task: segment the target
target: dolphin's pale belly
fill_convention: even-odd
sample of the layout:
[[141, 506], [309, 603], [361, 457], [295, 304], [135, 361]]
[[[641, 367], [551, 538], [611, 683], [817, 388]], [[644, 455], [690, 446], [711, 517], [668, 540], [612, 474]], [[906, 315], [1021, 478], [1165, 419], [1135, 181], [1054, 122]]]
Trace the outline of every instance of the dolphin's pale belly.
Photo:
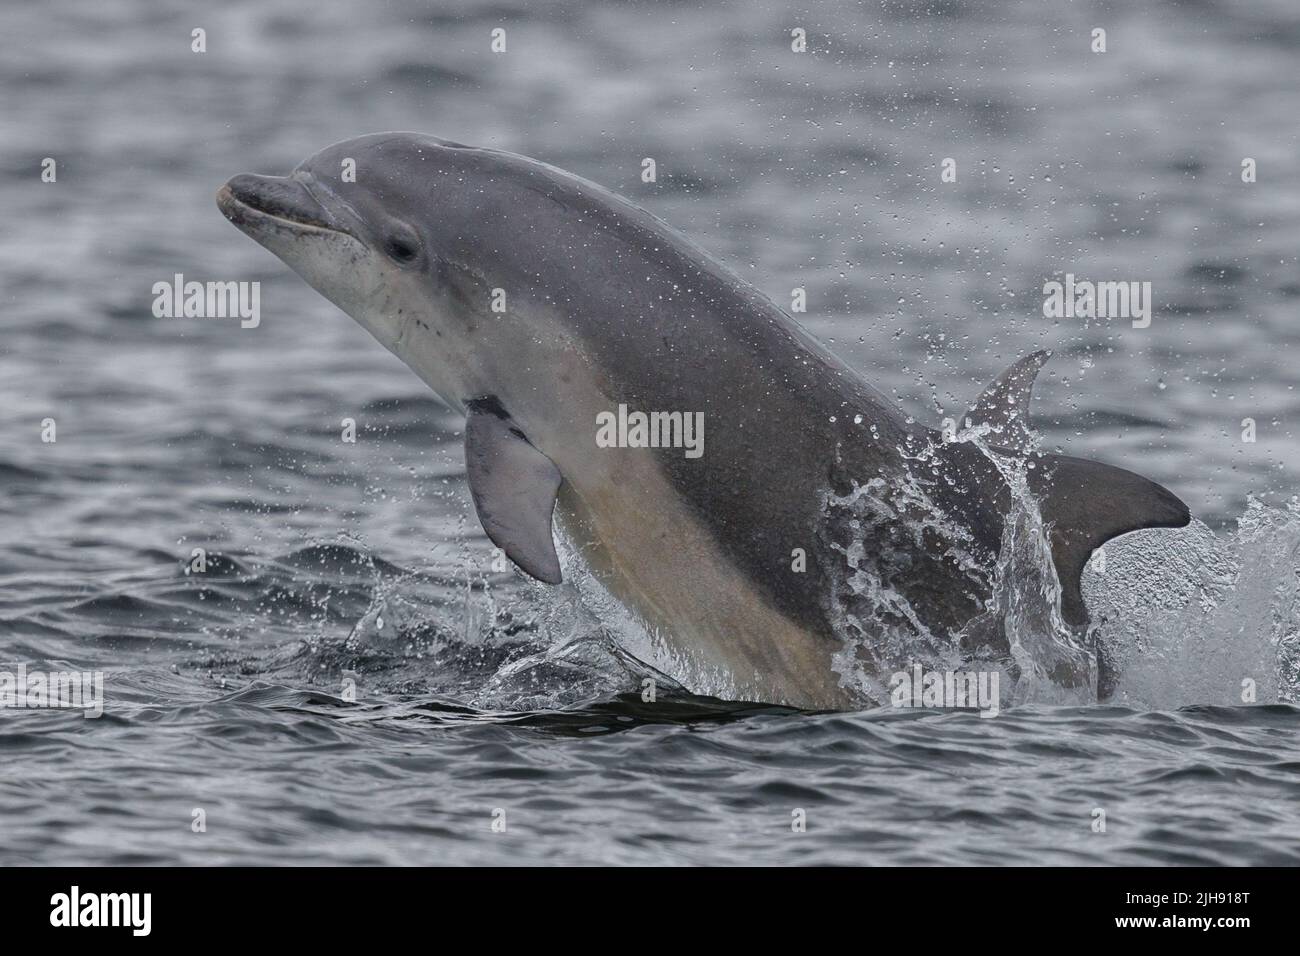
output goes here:
[[[729, 692], [739, 698], [779, 702], [807, 708], [843, 708], [851, 702], [832, 667], [833, 640], [804, 630], [771, 606], [749, 577], [727, 559], [706, 527], [697, 521], [662, 475], [651, 455], [632, 449], [618, 449], [605, 482], [567, 482], [557, 499], [565, 529], [592, 572], [613, 595], [643, 620], [674, 658], [686, 663], [688, 671], [730, 684]], [[690, 683], [692, 674], [678, 675]]]

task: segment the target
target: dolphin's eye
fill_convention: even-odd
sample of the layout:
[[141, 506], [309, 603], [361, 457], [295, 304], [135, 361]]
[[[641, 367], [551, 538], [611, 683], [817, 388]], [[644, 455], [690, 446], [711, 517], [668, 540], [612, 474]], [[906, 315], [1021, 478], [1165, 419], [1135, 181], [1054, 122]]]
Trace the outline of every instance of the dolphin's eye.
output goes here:
[[390, 235], [385, 242], [385, 250], [390, 257], [399, 262], [406, 263], [414, 261], [419, 253], [418, 241], [414, 235], [402, 231]]

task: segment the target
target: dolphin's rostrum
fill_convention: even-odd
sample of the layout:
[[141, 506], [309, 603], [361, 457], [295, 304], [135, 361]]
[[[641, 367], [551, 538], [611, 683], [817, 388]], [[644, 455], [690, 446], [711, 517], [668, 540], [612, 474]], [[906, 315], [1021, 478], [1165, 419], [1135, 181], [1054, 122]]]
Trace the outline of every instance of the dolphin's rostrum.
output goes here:
[[[996, 602], [997, 563], [1016, 490], [1010, 474], [1021, 474], [1041, 511], [1059, 584], [1062, 619], [1082, 635], [1088, 621], [1079, 576], [1093, 550], [1114, 536], [1144, 527], [1183, 527], [1190, 517], [1181, 500], [1154, 482], [1107, 464], [1035, 452], [1027, 418], [1032, 382], [1047, 356], [1040, 351], [1017, 362], [983, 392], [961, 424], [979, 440], [952, 440], [910, 419], [761, 294], [652, 215], [591, 182], [534, 160], [412, 133], [383, 133], [339, 143], [318, 153], [285, 177], [236, 175], [217, 194], [222, 212], [358, 321], [466, 418], [466, 462], [473, 501], [487, 535], [526, 573], [551, 584], [562, 576], [551, 527], [553, 510], [593, 575], [696, 672], [725, 672], [737, 696], [815, 708], [842, 708], [884, 702], [843, 675], [846, 595], [872, 596], [873, 615], [852, 620], [859, 639], [905, 632], [972, 658], [1010, 659]], [[596, 416], [620, 408], [703, 414], [708, 424], [708, 449], [696, 459], [668, 447], [597, 448]], [[355, 161], [355, 182], [341, 180], [345, 158]]]

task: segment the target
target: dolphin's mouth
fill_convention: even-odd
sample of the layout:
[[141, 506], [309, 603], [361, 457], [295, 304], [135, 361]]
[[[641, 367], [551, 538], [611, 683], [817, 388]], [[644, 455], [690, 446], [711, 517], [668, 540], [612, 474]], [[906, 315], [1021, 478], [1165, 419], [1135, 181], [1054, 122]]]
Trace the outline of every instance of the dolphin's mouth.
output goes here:
[[288, 226], [298, 231], [320, 230], [352, 235], [316, 198], [305, 184], [295, 178], [240, 174], [229, 180], [217, 193], [217, 203], [220, 210], [232, 223], [246, 230], [268, 225]]

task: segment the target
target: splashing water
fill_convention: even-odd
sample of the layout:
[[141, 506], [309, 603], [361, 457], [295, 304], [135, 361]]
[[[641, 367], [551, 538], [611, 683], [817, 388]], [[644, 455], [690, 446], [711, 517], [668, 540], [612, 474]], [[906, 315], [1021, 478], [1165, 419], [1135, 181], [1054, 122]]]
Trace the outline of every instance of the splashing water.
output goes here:
[[661, 645], [600, 587], [561, 533], [558, 544], [567, 570], [564, 584], [553, 587], [480, 573], [467, 562], [454, 580], [371, 564], [370, 601], [344, 639], [319, 634], [299, 645], [274, 671], [305, 677], [321, 687], [347, 686], [349, 679], [357, 692], [429, 696], [485, 711], [546, 711], [623, 694], [649, 695], [648, 699], [688, 693], [669, 673], [642, 660], [655, 660], [671, 671], [690, 673], [703, 693], [727, 693], [728, 684], [714, 675], [696, 674], [662, 651]]
[[[999, 471], [1012, 494], [998, 554], [981, 557], [968, 529], [951, 519], [934, 501], [917, 473], [893, 487], [881, 477], [853, 487], [848, 495], [828, 494], [823, 505], [828, 527], [848, 529], [829, 545], [844, 558], [836, 573], [834, 624], [845, 645], [834, 661], [845, 687], [878, 704], [890, 698], [884, 681], [918, 663], [927, 671], [997, 670], [1012, 678], [999, 686], [1003, 705], [1034, 703], [1078, 704], [1096, 700], [1097, 660], [1085, 637], [1062, 621], [1060, 586], [1039, 507], [1029, 488], [1028, 470], [1035, 466], [1031, 458], [998, 453], [985, 444], [987, 425], [962, 431], [950, 440], [972, 443]], [[924, 599], [952, 587], [967, 588], [971, 614], [961, 626], [948, 630], [932, 627], [909, 593]], [[936, 446], [930, 445], [912, 460], [924, 467], [934, 460]]]
[[1083, 590], [1099, 636], [1116, 660], [1120, 674], [1114, 701], [1141, 708], [1170, 709], [1191, 704], [1295, 702], [1300, 693], [1300, 507], [1295, 498], [1283, 508], [1270, 507], [1252, 497], [1235, 530], [1220, 536], [1199, 521], [1182, 530], [1150, 529], [1116, 538], [1095, 555], [1083, 577]]
[[913, 481], [906, 495], [914, 510], [894, 508], [879, 480], [855, 486], [851, 495], [827, 497], [828, 515], [842, 509], [851, 515], [856, 542], [839, 548], [850, 600], [843, 601], [837, 626], [846, 644], [835, 665], [848, 683], [876, 702], [887, 698], [882, 679], [917, 662], [931, 671], [1007, 664], [963, 654], [964, 638], [992, 627], [1006, 641], [1014, 677], [1003, 689], [1004, 705], [1031, 703], [1074, 704], [1097, 701], [1100, 645], [1119, 674], [1111, 702], [1137, 707], [1164, 709], [1203, 703], [1274, 703], [1300, 700], [1300, 501], [1294, 499], [1282, 510], [1251, 499], [1234, 532], [1221, 536], [1197, 520], [1185, 529], [1149, 529], [1120, 536], [1098, 551], [1085, 570], [1081, 587], [1093, 621], [1086, 635], [1068, 626], [1061, 617], [1061, 592], [1042, 515], [1026, 481], [1032, 458], [1002, 455], [988, 447], [979, 428], [954, 437], [975, 445], [1000, 471], [1012, 494], [997, 560], [985, 565], [964, 552], [965, 569], [974, 586], [986, 582], [990, 596], [985, 611], [950, 636], [932, 632], [870, 556], [875, 521], [905, 522], [917, 543], [926, 527], [940, 530], [952, 541], [966, 540]]
[[979, 434], [968, 439], [997, 467], [1011, 490], [1012, 509], [1006, 520], [998, 563], [998, 606], [1004, 610], [1002, 625], [1020, 674], [1011, 692], [1012, 703], [1041, 703], [1076, 704], [1097, 700], [1098, 662], [1089, 640], [1064, 622], [1061, 612], [1061, 588], [1040, 508], [1029, 487], [1028, 472], [1036, 466], [1033, 457], [1000, 455], [986, 446]]
[[886, 480], [878, 478], [859, 485], [856, 481], [848, 495], [827, 494], [823, 507], [830, 551], [842, 555], [843, 565], [832, 564], [832, 624], [844, 644], [833, 660], [843, 686], [870, 702], [881, 703], [889, 699], [888, 676], [920, 662], [929, 670], [951, 670], [963, 662], [957, 638], [932, 631], [896, 577], [900, 568], [912, 569], [913, 552], [924, 556], [927, 533], [944, 536], [951, 543], [945, 553], [958, 556], [957, 564], [969, 579], [969, 587], [976, 592], [989, 588], [990, 576], [979, 559], [960, 549], [967, 540], [963, 529], [952, 526], [916, 482], [904, 483], [899, 494], [892, 494]]

